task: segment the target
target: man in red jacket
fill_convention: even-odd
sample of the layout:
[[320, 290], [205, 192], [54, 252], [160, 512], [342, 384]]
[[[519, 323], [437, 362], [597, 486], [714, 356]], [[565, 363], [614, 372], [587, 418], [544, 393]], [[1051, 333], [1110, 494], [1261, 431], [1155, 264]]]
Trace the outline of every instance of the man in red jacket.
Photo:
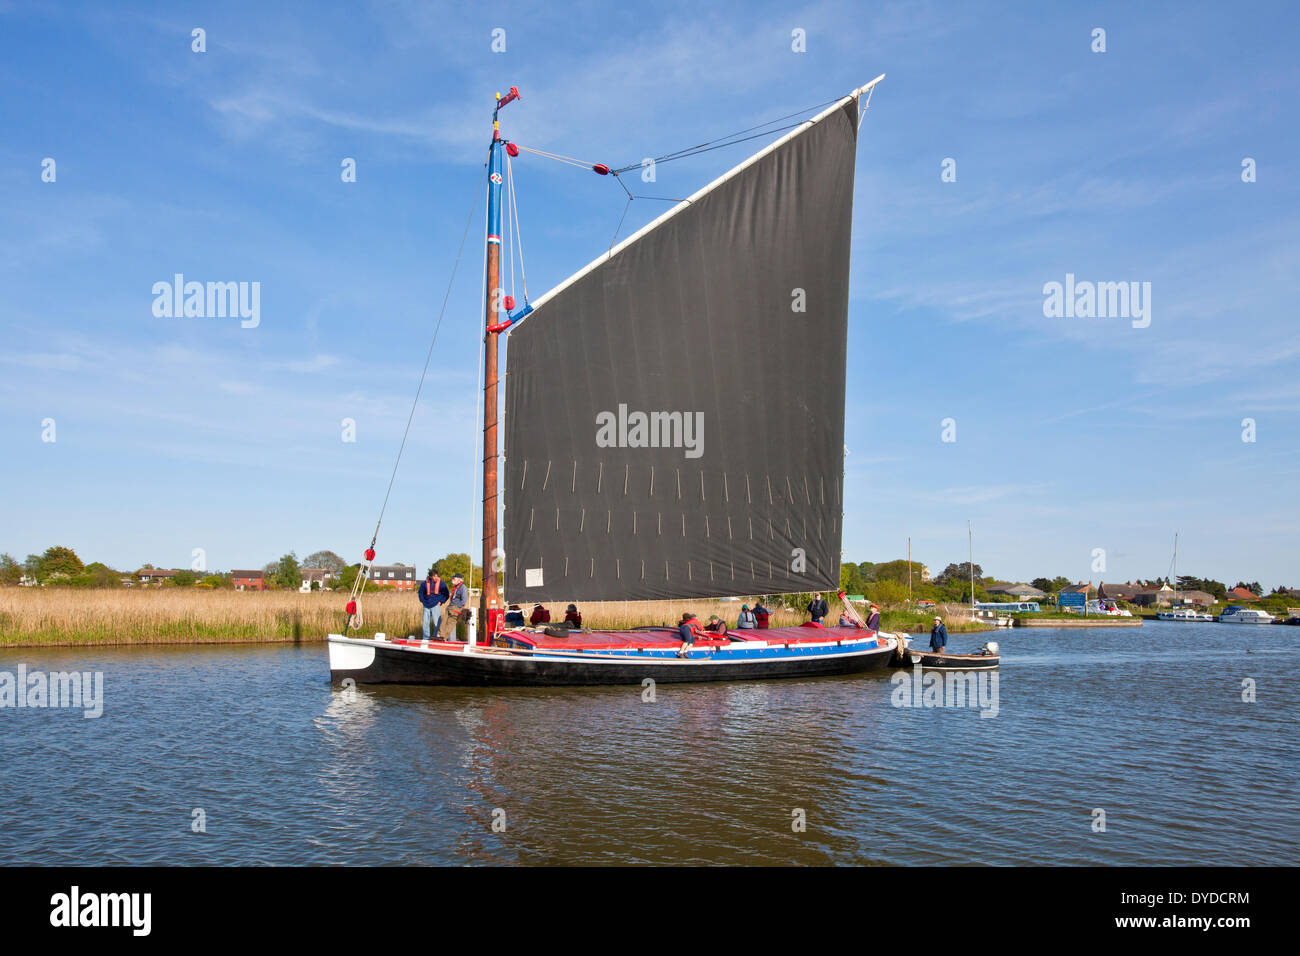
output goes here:
[[700, 621], [690, 612], [684, 612], [678, 627], [679, 636], [683, 642], [677, 653], [678, 657], [686, 657], [696, 638], [706, 636]]
[[753, 611], [757, 624], [757, 629], [769, 629], [770, 611], [764, 606], [760, 600], [755, 606]]

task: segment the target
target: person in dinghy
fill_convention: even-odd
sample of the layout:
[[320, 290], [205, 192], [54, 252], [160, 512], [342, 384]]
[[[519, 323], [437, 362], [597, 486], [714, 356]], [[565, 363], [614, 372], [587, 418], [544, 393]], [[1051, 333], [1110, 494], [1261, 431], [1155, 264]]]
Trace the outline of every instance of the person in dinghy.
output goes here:
[[935, 616], [930, 638], [930, 647], [932, 652], [941, 654], [946, 652], [947, 631], [941, 619], [942, 618]]

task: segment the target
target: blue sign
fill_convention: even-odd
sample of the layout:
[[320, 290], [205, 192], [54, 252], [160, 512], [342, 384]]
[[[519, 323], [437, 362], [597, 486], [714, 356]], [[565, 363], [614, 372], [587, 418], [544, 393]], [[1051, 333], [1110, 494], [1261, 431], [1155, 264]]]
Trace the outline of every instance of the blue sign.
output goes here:
[[1058, 606], [1065, 607], [1084, 607], [1086, 603], [1086, 594], [1082, 592], [1066, 592], [1058, 594]]

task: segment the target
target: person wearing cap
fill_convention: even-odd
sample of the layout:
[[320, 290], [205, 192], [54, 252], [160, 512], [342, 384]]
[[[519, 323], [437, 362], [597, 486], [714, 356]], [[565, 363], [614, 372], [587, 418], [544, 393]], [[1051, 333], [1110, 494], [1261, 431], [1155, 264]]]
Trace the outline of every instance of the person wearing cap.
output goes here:
[[752, 612], [747, 604], [743, 604], [738, 619], [738, 629], [757, 629], [757, 620], [754, 612]]
[[449, 591], [446, 583], [442, 581], [438, 572], [432, 566], [427, 573], [426, 579], [421, 584], [418, 590], [418, 596], [423, 607], [422, 632], [424, 641], [430, 640], [431, 628], [434, 636], [440, 636], [443, 606], [449, 597]]
[[709, 622], [703, 630], [720, 635], [725, 635], [727, 632], [727, 624], [717, 616], [715, 615], [710, 617]]
[[947, 632], [941, 618], [936, 616], [933, 620], [934, 624], [931, 631], [930, 640], [930, 646], [931, 650], [937, 653], [943, 653], [946, 646]]
[[504, 621], [507, 626], [514, 626], [519, 627], [523, 626], [526, 622], [524, 615], [518, 604], [510, 604], [505, 615]]
[[535, 628], [541, 624], [550, 623], [550, 611], [540, 603], [536, 603], [529, 617], [529, 625]]
[[459, 572], [452, 576], [452, 582], [443, 623], [443, 628], [451, 638], [455, 638], [461, 621], [465, 618], [469, 596], [463, 577]]
[[820, 592], [816, 592], [813, 598], [809, 603], [807, 609], [813, 623], [821, 624], [829, 611], [829, 606], [822, 596]]
[[869, 609], [870, 611], [867, 622], [867, 628], [873, 631], [879, 631], [880, 627], [880, 610], [879, 606], [873, 603]]

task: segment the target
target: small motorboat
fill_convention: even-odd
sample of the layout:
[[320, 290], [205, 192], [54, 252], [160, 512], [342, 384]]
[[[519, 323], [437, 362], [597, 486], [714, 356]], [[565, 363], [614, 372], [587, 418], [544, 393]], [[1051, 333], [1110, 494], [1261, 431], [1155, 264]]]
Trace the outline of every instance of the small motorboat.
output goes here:
[[923, 668], [936, 669], [988, 669], [997, 668], [1000, 663], [999, 648], [997, 642], [989, 641], [978, 652], [971, 654], [956, 654], [936, 652], [909, 647], [907, 653], [909, 666], [919, 665]]
[[1229, 607], [1219, 615], [1218, 621], [1223, 623], [1244, 624], [1273, 624], [1273, 618], [1270, 614], [1262, 610], [1245, 608], [1235, 605]]

